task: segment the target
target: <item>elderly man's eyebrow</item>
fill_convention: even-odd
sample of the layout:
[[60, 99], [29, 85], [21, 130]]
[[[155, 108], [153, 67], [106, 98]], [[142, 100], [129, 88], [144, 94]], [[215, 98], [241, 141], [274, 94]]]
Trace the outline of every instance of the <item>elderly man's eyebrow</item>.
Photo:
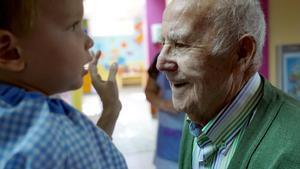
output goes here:
[[177, 35], [179, 34], [175, 32], [171, 32], [171, 33], [167, 35], [167, 40], [173, 42], [178, 42], [176, 41], [181, 40], [181, 36], [179, 35]]
[[180, 37], [174, 34], [168, 34], [167, 36], [162, 38], [162, 41], [166, 43], [166, 42], [169, 43], [176, 43], [180, 41], [181, 42], [183, 41], [179, 38]]
[[162, 42], [165, 43], [177, 43], [181, 44], [186, 45], [192, 48], [203, 48], [207, 46], [208, 45], [200, 44], [197, 42], [193, 42], [189, 41], [188, 42], [186, 38], [184, 38], [184, 35], [182, 35], [175, 33], [171, 33], [169, 34], [165, 37], [162, 38]]

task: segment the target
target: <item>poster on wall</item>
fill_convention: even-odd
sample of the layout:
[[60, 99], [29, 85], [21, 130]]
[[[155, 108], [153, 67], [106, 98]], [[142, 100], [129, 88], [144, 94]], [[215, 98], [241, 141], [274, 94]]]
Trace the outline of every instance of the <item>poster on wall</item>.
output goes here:
[[117, 35], [97, 36], [93, 37], [94, 42], [93, 51], [101, 50], [102, 52], [101, 59], [100, 63], [107, 72], [111, 64], [115, 62], [119, 64], [118, 74], [142, 74], [145, 70], [145, 56], [143, 40], [143, 24], [141, 18], [135, 18], [130, 26], [134, 29], [131, 35]]
[[278, 74], [278, 83], [281, 88], [287, 93], [293, 97], [299, 100], [300, 100], [300, 44], [291, 44], [289, 45], [282, 45], [278, 47], [278, 63], [277, 65], [279, 66], [277, 74]]

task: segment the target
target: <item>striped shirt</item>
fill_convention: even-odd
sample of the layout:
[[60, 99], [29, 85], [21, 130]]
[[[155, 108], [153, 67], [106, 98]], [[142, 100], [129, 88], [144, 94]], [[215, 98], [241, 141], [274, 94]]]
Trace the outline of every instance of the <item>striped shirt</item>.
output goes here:
[[226, 169], [245, 130], [252, 118], [255, 113], [256, 107], [258, 102], [262, 96], [262, 91], [261, 78], [257, 72], [246, 84], [241, 90], [235, 98], [232, 103], [223, 108], [219, 114], [202, 128], [202, 127], [188, 120], [191, 134], [195, 137], [193, 146], [192, 163], [193, 169]]
[[122, 155], [112, 143], [109, 137], [103, 131], [98, 128], [85, 116], [61, 100], [49, 98], [40, 93], [34, 92], [28, 92], [16, 87], [0, 83], [0, 169], [92, 169], [127, 169], [126, 163]]

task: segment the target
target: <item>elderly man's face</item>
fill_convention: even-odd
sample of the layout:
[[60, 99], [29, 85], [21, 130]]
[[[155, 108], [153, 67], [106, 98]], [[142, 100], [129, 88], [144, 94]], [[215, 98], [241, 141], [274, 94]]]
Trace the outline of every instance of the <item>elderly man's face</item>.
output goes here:
[[164, 40], [164, 44], [158, 59], [157, 68], [165, 73], [171, 85], [173, 97], [173, 104], [177, 110], [186, 112], [192, 120], [201, 124], [204, 124], [216, 115], [228, 100], [226, 99], [231, 98], [230, 93], [233, 81], [232, 72], [235, 58], [234, 54], [229, 54], [226, 56], [213, 56], [211, 51], [213, 46], [212, 41], [216, 36], [211, 28], [206, 21], [205, 17], [206, 12], [209, 12], [210, 4], [203, 4], [203, 8], [199, 8], [200, 11], [196, 11], [192, 8], [186, 8], [188, 2], [180, 0], [173, 0], [173, 1], [165, 12], [164, 15], [162, 28], [162, 32]]

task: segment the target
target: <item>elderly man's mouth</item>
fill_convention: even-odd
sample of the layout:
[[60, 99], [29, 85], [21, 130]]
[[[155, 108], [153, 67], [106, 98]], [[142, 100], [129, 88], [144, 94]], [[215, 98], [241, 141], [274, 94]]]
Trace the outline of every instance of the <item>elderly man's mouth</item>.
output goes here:
[[189, 84], [187, 82], [183, 82], [181, 83], [173, 83], [173, 86], [176, 88], [180, 88], [185, 86]]

